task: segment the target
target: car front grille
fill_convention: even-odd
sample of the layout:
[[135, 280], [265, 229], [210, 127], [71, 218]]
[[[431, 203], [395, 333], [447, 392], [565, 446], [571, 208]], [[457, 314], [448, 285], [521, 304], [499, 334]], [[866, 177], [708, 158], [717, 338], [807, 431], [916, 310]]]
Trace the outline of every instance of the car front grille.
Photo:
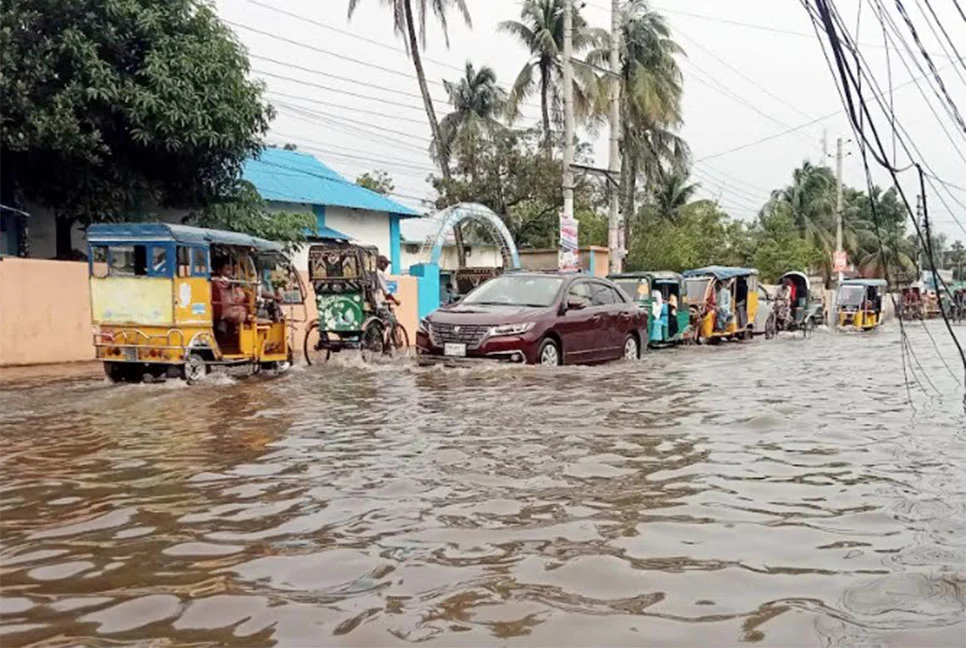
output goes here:
[[431, 326], [432, 335], [434, 340], [437, 344], [454, 343], [460, 343], [465, 345], [470, 348], [478, 346], [483, 339], [490, 327], [482, 325], [457, 325], [451, 324], [433, 323]]

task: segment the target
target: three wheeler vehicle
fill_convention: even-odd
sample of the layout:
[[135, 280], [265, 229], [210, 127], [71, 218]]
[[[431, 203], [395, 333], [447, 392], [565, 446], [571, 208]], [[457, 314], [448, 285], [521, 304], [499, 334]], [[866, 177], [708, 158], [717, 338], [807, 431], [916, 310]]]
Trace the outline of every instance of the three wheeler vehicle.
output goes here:
[[684, 279], [679, 273], [667, 271], [646, 271], [617, 274], [608, 277], [648, 314], [648, 345], [652, 347], [666, 346], [690, 341], [693, 333], [689, 308], [683, 303]]
[[685, 299], [690, 312], [696, 339], [699, 343], [713, 342], [732, 339], [752, 339], [759, 307], [758, 278], [758, 269], [718, 266], [705, 267], [684, 272]]
[[301, 280], [278, 244], [245, 234], [164, 223], [93, 224], [87, 230], [92, 320], [96, 358], [102, 362], [108, 379], [117, 382], [139, 382], [146, 374], [156, 378], [179, 376], [191, 384], [203, 378], [213, 366], [243, 366], [252, 374], [266, 368], [281, 374], [291, 366], [293, 309], [285, 307], [305, 304]]
[[304, 358], [309, 365], [325, 363], [335, 353], [347, 350], [361, 350], [364, 358], [372, 354], [387, 354], [409, 347], [408, 335], [389, 310], [380, 314], [376, 294], [379, 287], [376, 263], [379, 250], [345, 241], [330, 240], [311, 244], [308, 253], [308, 276], [315, 293], [318, 317], [307, 327], [303, 343]]
[[826, 323], [824, 292], [820, 286], [817, 291], [813, 292], [811, 281], [807, 275], [798, 271], [786, 272], [780, 279], [778, 291], [773, 307], [777, 331], [801, 331], [806, 336], [818, 326]]
[[840, 284], [836, 296], [836, 326], [843, 329], [848, 328], [861, 331], [866, 331], [878, 328], [882, 319], [882, 309], [887, 283], [884, 279], [847, 279]]

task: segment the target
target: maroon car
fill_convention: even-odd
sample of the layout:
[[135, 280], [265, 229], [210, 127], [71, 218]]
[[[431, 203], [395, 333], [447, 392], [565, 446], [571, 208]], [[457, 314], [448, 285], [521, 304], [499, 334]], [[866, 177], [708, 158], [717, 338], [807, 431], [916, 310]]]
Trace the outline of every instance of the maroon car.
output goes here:
[[507, 274], [487, 281], [456, 304], [438, 309], [420, 322], [416, 342], [421, 364], [454, 363], [485, 359], [548, 365], [601, 362], [620, 358], [637, 359], [646, 337], [647, 314], [610, 281], [579, 274], [566, 274], [521, 272]]

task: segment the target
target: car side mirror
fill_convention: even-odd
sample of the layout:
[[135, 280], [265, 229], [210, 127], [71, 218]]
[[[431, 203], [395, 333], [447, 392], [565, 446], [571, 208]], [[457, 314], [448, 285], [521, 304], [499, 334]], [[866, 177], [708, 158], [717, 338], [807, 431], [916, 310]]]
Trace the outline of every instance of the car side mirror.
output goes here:
[[586, 305], [583, 301], [577, 300], [567, 300], [566, 305], [566, 310], [580, 310], [585, 309]]

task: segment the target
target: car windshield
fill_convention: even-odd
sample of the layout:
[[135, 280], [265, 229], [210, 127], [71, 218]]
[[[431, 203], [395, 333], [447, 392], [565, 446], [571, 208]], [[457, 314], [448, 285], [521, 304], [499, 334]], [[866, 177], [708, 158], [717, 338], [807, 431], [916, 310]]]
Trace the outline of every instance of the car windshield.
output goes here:
[[486, 282], [466, 296], [461, 303], [465, 304], [488, 305], [504, 305], [542, 307], [550, 306], [554, 302], [563, 282], [563, 278], [554, 276], [529, 276], [502, 276]]
[[847, 306], [859, 306], [861, 303], [865, 294], [865, 288], [862, 286], [844, 286], [840, 288], [838, 299], [840, 305]]

